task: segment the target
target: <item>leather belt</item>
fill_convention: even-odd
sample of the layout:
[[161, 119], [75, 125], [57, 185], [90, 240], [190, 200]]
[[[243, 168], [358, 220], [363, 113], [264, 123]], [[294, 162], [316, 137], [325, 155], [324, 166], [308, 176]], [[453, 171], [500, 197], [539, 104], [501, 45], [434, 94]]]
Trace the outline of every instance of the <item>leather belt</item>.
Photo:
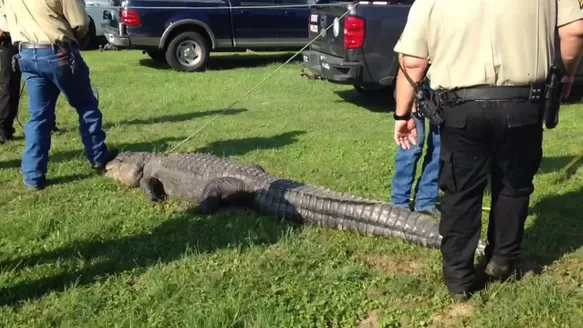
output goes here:
[[446, 91], [441, 96], [443, 100], [448, 102], [486, 100], [525, 100], [540, 101], [544, 100], [545, 85], [541, 83], [537, 84], [524, 86], [482, 86]]
[[25, 48], [29, 49], [36, 48], [40, 49], [53, 48], [54, 46], [54, 44], [48, 43], [43, 43], [25, 42], [21, 42], [17, 45], [21, 48]]
[[71, 44], [70, 42], [66, 42], [61, 44], [53, 43], [38, 43], [26, 41], [22, 41], [15, 45], [18, 47], [28, 49], [43, 49], [58, 48], [67, 49], [71, 48]]

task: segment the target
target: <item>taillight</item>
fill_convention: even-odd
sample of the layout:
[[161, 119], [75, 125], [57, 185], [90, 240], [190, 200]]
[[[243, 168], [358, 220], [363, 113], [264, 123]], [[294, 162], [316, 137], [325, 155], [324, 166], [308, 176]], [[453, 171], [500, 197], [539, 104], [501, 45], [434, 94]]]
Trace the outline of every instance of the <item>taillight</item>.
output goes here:
[[139, 15], [136, 11], [132, 9], [128, 9], [124, 8], [121, 12], [121, 21], [124, 25], [129, 26], [140, 26], [141, 24], [141, 19]]
[[346, 16], [344, 20], [344, 47], [350, 49], [359, 48], [363, 46], [365, 31], [365, 22], [363, 18], [352, 16]]

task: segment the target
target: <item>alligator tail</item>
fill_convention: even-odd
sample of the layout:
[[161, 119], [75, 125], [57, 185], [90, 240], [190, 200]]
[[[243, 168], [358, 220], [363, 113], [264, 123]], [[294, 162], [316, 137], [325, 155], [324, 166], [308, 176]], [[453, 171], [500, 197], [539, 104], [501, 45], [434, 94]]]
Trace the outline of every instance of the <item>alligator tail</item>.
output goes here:
[[[442, 238], [439, 232], [439, 223], [431, 216], [404, 208], [395, 207], [383, 202], [360, 198], [353, 196], [299, 184], [290, 181], [280, 180], [273, 184], [266, 190], [260, 191], [256, 196], [256, 203], [258, 210], [303, 223], [356, 232], [371, 236], [386, 236], [399, 238], [408, 242], [431, 248], [440, 248]], [[482, 255], [485, 246], [481, 241], [477, 250]]]

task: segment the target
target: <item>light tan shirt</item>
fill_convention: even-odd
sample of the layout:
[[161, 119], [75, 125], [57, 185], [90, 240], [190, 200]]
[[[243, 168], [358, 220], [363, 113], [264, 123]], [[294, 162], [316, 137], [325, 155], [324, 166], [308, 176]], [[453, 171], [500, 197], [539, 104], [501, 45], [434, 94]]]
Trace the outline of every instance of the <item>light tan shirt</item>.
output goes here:
[[22, 41], [41, 43], [68, 42], [76, 42], [82, 38], [88, 31], [90, 21], [85, 9], [85, 0], [2, 0], [5, 13], [13, 42]]
[[432, 89], [463, 87], [478, 85], [522, 85], [545, 80], [550, 66], [555, 56], [555, 40], [556, 26], [565, 24], [583, 18], [583, 0], [416, 0], [411, 7], [406, 25], [400, 39], [394, 49], [398, 53], [430, 59], [431, 65], [428, 75]]
[[3, 32], [8, 32], [8, 24], [6, 20], [6, 15], [5, 15], [3, 2], [5, 0], [0, 1], [0, 30], [5, 31]]

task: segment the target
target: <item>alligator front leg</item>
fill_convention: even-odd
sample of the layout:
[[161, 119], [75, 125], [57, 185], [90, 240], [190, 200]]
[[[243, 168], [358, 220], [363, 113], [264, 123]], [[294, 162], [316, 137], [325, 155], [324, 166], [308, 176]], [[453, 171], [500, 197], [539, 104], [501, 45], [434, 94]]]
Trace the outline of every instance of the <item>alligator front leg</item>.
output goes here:
[[143, 178], [140, 181], [140, 187], [143, 191], [148, 199], [152, 202], [161, 202], [166, 199], [166, 193], [164, 189], [163, 184], [157, 179], [153, 177]]
[[199, 205], [200, 210], [205, 213], [213, 213], [218, 211], [223, 206], [249, 206], [252, 201], [252, 194], [246, 191], [245, 184], [242, 180], [231, 177], [222, 177], [220, 178], [216, 178], [208, 182], [204, 188], [201, 195], [201, 201]]

